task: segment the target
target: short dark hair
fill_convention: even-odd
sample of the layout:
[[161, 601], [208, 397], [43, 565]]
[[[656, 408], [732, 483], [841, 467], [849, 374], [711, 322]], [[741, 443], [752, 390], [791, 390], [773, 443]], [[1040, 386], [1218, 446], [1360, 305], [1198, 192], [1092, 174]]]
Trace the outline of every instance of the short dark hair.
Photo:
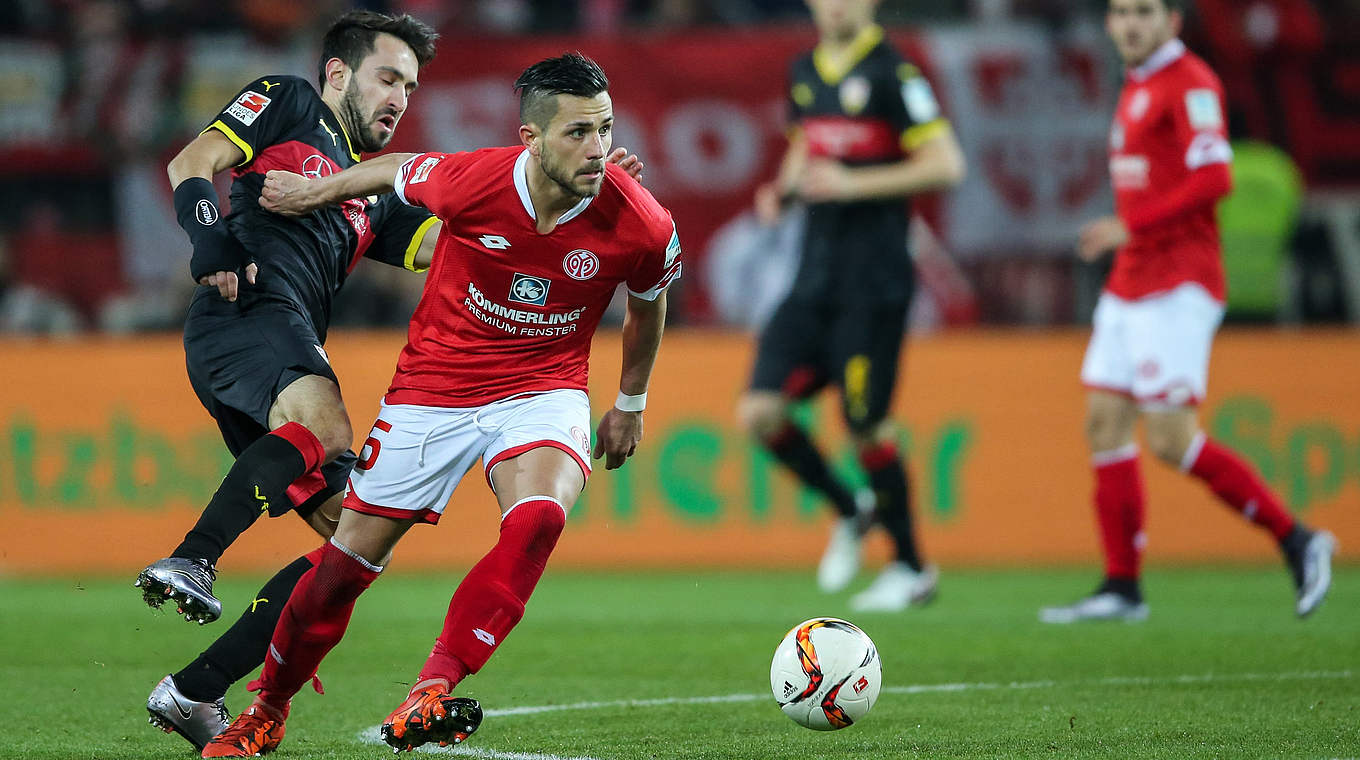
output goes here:
[[1173, 11], [1178, 11], [1184, 13], [1186, 10], [1186, 0], [1160, 0], [1168, 12]]
[[432, 27], [410, 15], [392, 16], [367, 10], [355, 10], [343, 14], [332, 24], [323, 37], [319, 66], [318, 85], [324, 87], [326, 76], [326, 62], [337, 57], [353, 70], [374, 50], [376, 36], [380, 33], [390, 34], [407, 44], [414, 53], [419, 67], [423, 67], [433, 59], [436, 51], [435, 43], [439, 35]]
[[545, 59], [526, 68], [517, 79], [513, 88], [520, 93], [520, 116], [522, 124], [534, 123], [545, 127], [556, 111], [554, 96], [561, 94], [590, 98], [608, 90], [609, 82], [601, 67], [593, 60], [577, 52], [570, 52], [556, 58]]

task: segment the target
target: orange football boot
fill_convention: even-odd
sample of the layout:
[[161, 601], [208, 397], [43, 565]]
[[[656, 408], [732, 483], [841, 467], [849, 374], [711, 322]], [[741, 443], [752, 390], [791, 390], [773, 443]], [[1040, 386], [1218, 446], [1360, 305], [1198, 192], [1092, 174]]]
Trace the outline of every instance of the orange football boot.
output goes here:
[[438, 742], [441, 747], [461, 743], [478, 728], [483, 716], [479, 703], [473, 699], [452, 696], [448, 693], [449, 685], [442, 679], [420, 683], [406, 699], [383, 723], [380, 732], [384, 741], [398, 751], [409, 751], [428, 742]]
[[201, 756], [205, 758], [228, 757], [253, 757], [265, 755], [277, 748], [285, 734], [285, 722], [288, 711], [287, 707], [280, 711], [257, 698], [255, 702], [238, 716], [228, 727], [205, 746]]

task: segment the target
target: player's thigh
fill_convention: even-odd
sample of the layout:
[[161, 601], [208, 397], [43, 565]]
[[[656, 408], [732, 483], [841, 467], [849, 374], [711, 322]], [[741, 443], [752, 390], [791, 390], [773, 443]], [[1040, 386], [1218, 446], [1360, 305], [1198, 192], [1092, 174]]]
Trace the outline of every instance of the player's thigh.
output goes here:
[[1112, 451], [1133, 442], [1135, 426], [1138, 418], [1138, 408], [1132, 397], [1125, 393], [1101, 389], [1088, 389], [1086, 396], [1086, 436], [1090, 450], [1097, 453]]
[[585, 485], [585, 476], [577, 461], [569, 454], [556, 447], [540, 446], [503, 460], [491, 472], [492, 487], [503, 514], [526, 499], [549, 497], [555, 500], [566, 510], [570, 510]]
[[1080, 375], [1082, 384], [1090, 391], [1106, 391], [1129, 394], [1132, 388], [1134, 367], [1131, 361], [1126, 332], [1126, 323], [1130, 303], [1108, 293], [1101, 293], [1092, 320], [1092, 331], [1084, 356]]
[[384, 404], [358, 455], [358, 461], [349, 477], [349, 491], [344, 502], [345, 509], [396, 519], [412, 518], [431, 523], [438, 521], [459, 482], [481, 455], [489, 436], [477, 425], [475, 410], [445, 409], [405, 405]]
[[1149, 412], [1197, 405], [1206, 395], [1209, 363], [1213, 337], [1223, 317], [1223, 306], [1198, 285], [1185, 284], [1167, 293], [1137, 302], [1128, 317], [1126, 327], [1130, 356], [1134, 369], [1131, 391], [1141, 406]]
[[385, 516], [365, 513], [346, 508], [342, 512], [333, 539], [345, 552], [362, 560], [372, 566], [383, 566], [390, 559], [393, 549], [409, 528], [421, 521], [418, 517], [408, 515], [402, 516]]
[[829, 379], [828, 308], [824, 303], [810, 298], [788, 297], [781, 303], [763, 329], [758, 340], [750, 390], [777, 393], [794, 400], [808, 397], [825, 386]]
[[327, 451], [328, 459], [347, 448], [354, 437], [348, 414], [341, 396], [339, 387], [334, 378], [290, 368], [284, 376], [291, 378], [278, 394], [269, 414], [271, 429], [293, 422], [303, 425], [317, 437]]
[[832, 342], [836, 349], [837, 382], [841, 389], [842, 412], [849, 428], [857, 436], [869, 436], [887, 417], [895, 390], [904, 342], [908, 304], [900, 302], [870, 303], [848, 305], [835, 319]]
[[[482, 412], [481, 421], [487, 425], [495, 425], [497, 429], [483, 456], [488, 483], [497, 494], [503, 509], [521, 498], [537, 495], [551, 496], [568, 508], [574, 503], [590, 474], [590, 413], [588, 396], [580, 390], [558, 390], [493, 404]], [[509, 492], [501, 494], [502, 482], [512, 487]], [[530, 492], [534, 489], [550, 489], [550, 492]]]
[[1177, 408], [1161, 408], [1146, 410], [1143, 414], [1147, 444], [1152, 453], [1166, 463], [1188, 470], [1191, 463], [1184, 461], [1195, 437], [1199, 431], [1197, 406], [1185, 406]]

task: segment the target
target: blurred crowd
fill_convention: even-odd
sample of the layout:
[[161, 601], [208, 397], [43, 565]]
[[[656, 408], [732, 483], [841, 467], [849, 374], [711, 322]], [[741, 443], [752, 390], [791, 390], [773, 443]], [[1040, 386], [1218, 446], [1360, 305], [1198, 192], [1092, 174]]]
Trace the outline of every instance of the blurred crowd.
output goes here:
[[[220, 103], [199, 103], [185, 82], [202, 47], [250, 49], [264, 45], [295, 70], [309, 70], [317, 30], [351, 6], [416, 14], [447, 33], [624, 35], [638, 31], [714, 26], [806, 23], [807, 12], [801, 0], [371, 0], [364, 2], [285, 3], [274, 0], [226, 0], [215, 4], [183, 0], [3, 0], [6, 28], [0, 32], [0, 106], [0, 332], [72, 333], [90, 329], [120, 332], [177, 327], [191, 286], [183, 267], [188, 244], [160, 207], [136, 200], [166, 192], [163, 165]], [[1227, 86], [1235, 134], [1284, 147], [1314, 190], [1347, 192], [1360, 186], [1360, 0], [1196, 0], [1186, 35], [1213, 64]], [[883, 0], [879, 18], [885, 25], [1038, 23], [1058, 34], [1069, 24], [1098, 22], [1104, 0]], [[402, 325], [418, 294], [419, 280], [363, 266], [339, 303], [337, 325]], [[990, 261], [965, 263], [964, 269], [980, 288], [1015, 268], [1055, 271], [1055, 282], [1071, 284], [1071, 263]], [[1354, 320], [1339, 297], [1331, 317]], [[44, 89], [58, 94], [45, 100], [30, 95]]]

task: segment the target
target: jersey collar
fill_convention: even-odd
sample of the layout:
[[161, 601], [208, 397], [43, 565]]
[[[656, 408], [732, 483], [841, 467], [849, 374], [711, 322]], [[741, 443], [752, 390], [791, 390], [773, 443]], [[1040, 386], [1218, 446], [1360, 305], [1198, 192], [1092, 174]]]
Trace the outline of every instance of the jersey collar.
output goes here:
[[[530, 152], [526, 149], [521, 152], [515, 163], [513, 170], [513, 179], [515, 188], [526, 211], [532, 220], [537, 221], [536, 213], [529, 192], [527, 176], [527, 164], [530, 158]], [[557, 219], [557, 224], [559, 225], [579, 216], [590, 204], [595, 196], [587, 196]]]
[[870, 24], [860, 31], [840, 57], [833, 57], [824, 43], [819, 45], [814, 49], [812, 58], [815, 69], [822, 80], [829, 85], [835, 85], [847, 76], [851, 70], [871, 52], [883, 40], [883, 28], [876, 24]]
[[1141, 82], [1175, 62], [1187, 52], [1186, 45], [1178, 38], [1171, 38], [1156, 50], [1141, 64], [1129, 69], [1129, 76], [1133, 81]]

